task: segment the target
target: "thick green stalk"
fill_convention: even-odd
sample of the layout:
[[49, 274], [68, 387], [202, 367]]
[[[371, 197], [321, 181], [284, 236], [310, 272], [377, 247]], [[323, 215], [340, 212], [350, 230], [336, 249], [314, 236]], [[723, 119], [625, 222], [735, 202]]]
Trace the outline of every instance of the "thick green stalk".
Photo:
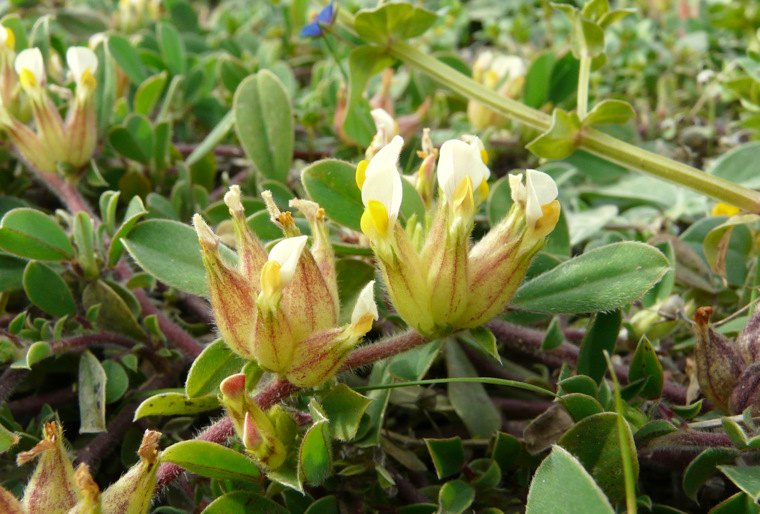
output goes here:
[[[751, 213], [760, 213], [760, 193], [718, 177], [713, 176], [687, 165], [645, 150], [591, 128], [585, 128], [580, 137], [579, 148], [617, 164], [691, 189]], [[545, 132], [550, 128], [551, 120], [548, 115], [508, 98], [502, 97], [498, 94], [432, 57], [416, 49], [402, 41], [393, 41], [387, 46], [388, 54], [420, 69], [442, 84], [458, 93], [487, 105], [502, 114], [533, 128]]]
[[587, 114], [588, 106], [589, 85], [592, 57], [582, 57], [580, 60], [580, 65], [577, 92], [577, 113], [580, 120], [584, 120]]

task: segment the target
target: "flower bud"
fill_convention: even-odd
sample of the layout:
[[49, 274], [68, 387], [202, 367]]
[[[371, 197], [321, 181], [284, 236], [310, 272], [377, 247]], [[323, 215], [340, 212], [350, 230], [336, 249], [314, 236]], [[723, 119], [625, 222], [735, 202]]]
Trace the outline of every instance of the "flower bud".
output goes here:
[[64, 448], [62, 430], [59, 424], [54, 421], [46, 424], [44, 428], [44, 438], [31, 450], [18, 454], [17, 463], [21, 465], [38, 456], [39, 460], [33, 474], [27, 483], [22, 502], [23, 507], [26, 512], [65, 512], [75, 506], [81, 497], [75, 484], [73, 467], [69, 456]]
[[[476, 81], [497, 92], [501, 96], [514, 99], [520, 95], [525, 83], [526, 68], [521, 58], [514, 56], [500, 56], [494, 57], [491, 52], [484, 52], [476, 60], [473, 67], [473, 77]], [[491, 126], [500, 126], [505, 124], [507, 119], [490, 108], [479, 102], [472, 100], [468, 104], [467, 114], [470, 122], [474, 128], [479, 130]]]
[[481, 325], [502, 312], [520, 284], [533, 258], [545, 246], [545, 238], [555, 226], [559, 217], [559, 202], [555, 200], [558, 191], [551, 177], [541, 172], [528, 169], [526, 186], [522, 186], [521, 175], [510, 179], [514, 204], [509, 214], [475, 245], [470, 252], [468, 273], [469, 293], [467, 308], [455, 325], [460, 328], [467, 328]]
[[57, 173], [56, 161], [52, 158], [52, 154], [48, 152], [44, 142], [31, 129], [14, 118], [2, 107], [0, 107], [0, 126], [6, 133], [23, 160], [31, 167], [39, 172], [48, 173]]
[[220, 390], [222, 395], [220, 401], [233, 422], [237, 433], [242, 433], [246, 409], [248, 400], [245, 385], [245, 373], [240, 373], [229, 376], [220, 383]]
[[376, 108], [371, 111], [371, 115], [374, 121], [376, 129], [376, 133], [371, 143], [367, 149], [365, 155], [367, 160], [371, 160], [379, 151], [391, 142], [393, 138], [399, 134], [399, 130], [398, 125], [391, 115], [385, 110], [381, 108]]
[[315, 333], [297, 345], [293, 358], [289, 366], [285, 371], [286, 378], [292, 383], [300, 387], [314, 387], [327, 381], [337, 372], [345, 358], [363, 336], [371, 329], [373, 320], [378, 318], [377, 308], [374, 299], [374, 281], [371, 281], [361, 292], [355, 306], [351, 320], [351, 325], [341, 328], [334, 328]]
[[6, 489], [0, 486], [0, 512], [7, 514], [26, 514], [21, 502], [17, 499], [15, 495]]
[[[739, 346], [733, 343], [726, 337], [714, 331], [709, 325], [709, 319], [714, 310], [710, 307], [699, 307], [694, 317], [696, 324], [696, 339], [695, 354], [697, 369], [697, 378], [703, 395], [712, 403], [723, 410], [727, 410], [734, 386], [748, 364], [742, 356]], [[743, 392], [737, 392], [736, 404], [744, 403], [741, 398]], [[752, 388], [745, 383], [741, 391], [747, 390]]]
[[282, 441], [278, 438], [274, 424], [255, 402], [251, 402], [246, 413], [241, 437], [248, 453], [255, 457], [262, 466], [268, 469], [277, 469], [282, 466], [287, 456], [287, 451]]
[[232, 219], [237, 243], [238, 261], [238, 269], [241, 275], [246, 279], [257, 294], [260, 289], [260, 271], [268, 258], [266, 250], [246, 222], [245, 211], [241, 201], [241, 191], [239, 186], [233, 185], [225, 195], [224, 200], [229, 209]]
[[48, 96], [45, 88], [47, 81], [42, 53], [38, 48], [30, 48], [19, 53], [15, 61], [15, 67], [20, 82], [30, 101], [38, 133], [46, 152], [54, 162], [65, 162], [67, 155], [67, 143], [63, 121], [57, 109]]
[[101, 493], [99, 487], [92, 477], [86, 464], [81, 463], [77, 468], [74, 474], [74, 478], [78, 488], [82, 494], [82, 498], [77, 505], [67, 512], [67, 514], [100, 514], [102, 511], [100, 497]]
[[210, 298], [218, 330], [227, 345], [237, 354], [249, 360], [254, 358], [253, 340], [256, 326], [256, 292], [248, 281], [235, 270], [225, 264], [219, 252], [219, 240], [198, 213], [192, 218], [202, 249], [202, 259], [208, 275]]
[[746, 368], [734, 385], [729, 398], [729, 413], [734, 414], [740, 414], [749, 407], [752, 407], [752, 415], [756, 416], [760, 415], [760, 363], [755, 363]]
[[[340, 310], [334, 252], [329, 237], [329, 232], [325, 222], [325, 211], [317, 203], [300, 199], [294, 199], [290, 201], [290, 206], [298, 209], [306, 218], [310, 225], [313, 241], [310, 251], [323, 278], [331, 298], [336, 317]], [[333, 325], [337, 322], [337, 318], [329, 324]]]
[[427, 210], [431, 209], [433, 201], [434, 185], [435, 181], [434, 172], [438, 151], [434, 147], [430, 135], [430, 128], [423, 129], [422, 146], [422, 151], [418, 151], [417, 154], [423, 161], [416, 176], [415, 183], [415, 188], [422, 198]]
[[97, 121], [94, 94], [97, 84], [94, 74], [98, 65], [98, 61], [94, 52], [86, 47], [70, 47], [67, 51], [66, 56], [67, 62], [76, 83], [76, 94], [73, 106], [69, 110], [65, 126], [68, 141], [67, 148], [67, 162], [78, 169], [88, 163], [95, 149], [97, 141]]
[[159, 461], [158, 441], [161, 435], [158, 431], [146, 430], [138, 454], [141, 460], [129, 469], [126, 474], [104, 491], [101, 497], [102, 510], [106, 512], [123, 513], [129, 514], [134, 513], [144, 513], [149, 509], [156, 483], [156, 476], [160, 462]]

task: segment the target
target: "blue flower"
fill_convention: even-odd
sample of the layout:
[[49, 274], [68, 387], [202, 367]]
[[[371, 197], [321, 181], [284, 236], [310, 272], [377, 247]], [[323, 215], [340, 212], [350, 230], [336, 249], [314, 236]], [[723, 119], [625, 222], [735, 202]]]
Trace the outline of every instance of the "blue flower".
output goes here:
[[317, 15], [313, 16], [313, 22], [303, 27], [300, 33], [300, 36], [307, 37], [318, 37], [323, 36], [334, 21], [336, 12], [334, 2], [329, 2], [331, 3], [321, 10]]

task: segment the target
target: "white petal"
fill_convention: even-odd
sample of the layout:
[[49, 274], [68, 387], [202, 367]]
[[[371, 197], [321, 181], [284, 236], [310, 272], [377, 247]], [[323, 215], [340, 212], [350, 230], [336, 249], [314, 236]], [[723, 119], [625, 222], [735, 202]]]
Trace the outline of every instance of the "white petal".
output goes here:
[[372, 174], [367, 174], [367, 177], [362, 188], [362, 201], [366, 207], [370, 200], [376, 200], [381, 202], [385, 207], [388, 212], [389, 218], [389, 222], [392, 226], [397, 217], [402, 202], [403, 192], [403, 185], [401, 177], [394, 164], [394, 167], [377, 170]]
[[224, 201], [227, 206], [231, 211], [240, 212], [245, 212], [241, 202], [241, 188], [237, 185], [232, 185], [224, 196]]
[[523, 204], [526, 202], [526, 189], [522, 182], [523, 174], [509, 174], [508, 176], [511, 193], [512, 200], [516, 203]]
[[551, 176], [543, 172], [535, 170], [529, 169], [526, 172], [526, 184], [529, 189], [531, 188], [535, 191], [537, 198], [541, 205], [546, 205], [558, 197], [558, 190], [556, 184]]
[[379, 318], [376, 304], [374, 298], [374, 289], [375, 281], [371, 280], [362, 290], [359, 295], [352, 313], [351, 322], [352, 324], [356, 324], [366, 313], [371, 313], [375, 320]]
[[19, 53], [15, 61], [15, 70], [19, 76], [24, 69], [31, 71], [39, 85], [43, 83], [45, 78], [44, 62], [42, 54], [38, 47], [23, 50]]
[[83, 73], [87, 70], [94, 74], [98, 65], [98, 59], [93, 51], [86, 47], [76, 46], [78, 47], [71, 47], [67, 50], [66, 57], [68, 66], [74, 76], [76, 83], [79, 84], [81, 80]]
[[378, 134], [382, 133], [383, 140], [382, 142], [383, 146], [387, 144], [396, 133], [396, 127], [394, 119], [388, 112], [380, 108], [371, 110], [371, 115], [374, 121], [376, 128]]
[[467, 175], [471, 177], [473, 188], [477, 188], [490, 173], [488, 169], [483, 163], [480, 151], [476, 144], [472, 145], [459, 140], [448, 140], [441, 147], [440, 156], [437, 170], [439, 183], [447, 200], [452, 200], [457, 186]]
[[390, 168], [397, 169], [397, 164], [404, 142], [402, 136], [395, 136], [389, 143], [376, 153], [370, 161], [365, 172], [366, 179], [375, 173]]
[[0, 45], [4, 46], [6, 43], [8, 36], [8, 30], [4, 26], [0, 25]]
[[299, 260], [308, 238], [307, 236], [297, 236], [299, 237], [286, 238], [275, 245], [269, 253], [269, 260], [278, 262], [281, 265], [280, 272], [283, 287], [287, 285], [293, 278]]
[[552, 178], [548, 175], [542, 172], [530, 169], [526, 171], [526, 191], [527, 195], [526, 210], [526, 217], [529, 225], [534, 225], [536, 221], [542, 217], [543, 213], [541, 206], [548, 204], [556, 198], [558, 193], [556, 185]]
[[495, 72], [500, 79], [507, 77], [513, 79], [524, 76], [526, 73], [526, 68], [522, 59], [516, 56], [498, 56], [491, 64], [490, 69]]
[[485, 51], [479, 55], [474, 64], [474, 69], [482, 72], [489, 68], [494, 57], [492, 51]]

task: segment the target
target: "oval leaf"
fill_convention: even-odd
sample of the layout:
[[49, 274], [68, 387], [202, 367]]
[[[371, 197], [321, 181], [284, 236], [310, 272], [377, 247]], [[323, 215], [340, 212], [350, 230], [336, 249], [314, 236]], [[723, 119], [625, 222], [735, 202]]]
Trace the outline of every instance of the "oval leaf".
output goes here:
[[554, 446], [551, 453], [538, 468], [531, 484], [528, 496], [526, 514], [553, 514], [559, 512], [590, 512], [602, 514], [615, 512], [602, 491], [580, 462], [571, 454], [559, 446]]
[[233, 108], [235, 115], [235, 126], [238, 137], [247, 155], [265, 177], [285, 183], [287, 178], [293, 153], [294, 139], [294, 131], [292, 107], [285, 88], [277, 76], [267, 70], [262, 70], [241, 83], [235, 94]]
[[219, 401], [217, 396], [206, 396], [194, 398], [189, 398], [183, 394], [179, 393], [162, 393], [154, 396], [145, 400], [137, 409], [135, 413], [134, 420], [153, 415], [185, 415], [198, 413], [216, 409], [220, 407]]
[[[128, 252], [143, 269], [161, 281], [180, 290], [204, 296], [208, 296], [208, 287], [206, 273], [201, 257], [201, 248], [196, 234], [192, 227], [172, 220], [146, 220], [136, 225], [122, 241]], [[236, 255], [225, 247], [221, 247], [222, 254], [230, 264], [236, 262]]]
[[225, 378], [238, 371], [248, 362], [232, 352], [223, 340], [219, 339], [207, 346], [195, 360], [190, 369], [185, 387], [186, 395], [190, 398], [194, 398], [214, 394], [218, 389], [219, 385]]
[[511, 306], [517, 309], [545, 313], [577, 313], [602, 311], [616, 309], [638, 299], [664, 276], [670, 268], [667, 258], [658, 250], [650, 245], [634, 242], [621, 242], [598, 248], [563, 263], [523, 285], [512, 299]]
[[212, 442], [200, 440], [190, 440], [177, 443], [167, 448], [161, 454], [160, 461], [174, 463], [193, 473], [211, 478], [253, 481], [258, 481], [262, 476], [260, 471], [254, 462], [243, 455], [231, 449]]
[[78, 391], [80, 415], [80, 433], [97, 433], [106, 431], [105, 413], [106, 399], [106, 385], [107, 379], [106, 374], [99, 360], [89, 351], [85, 351], [81, 357], [79, 365]]
[[38, 307], [53, 316], [73, 315], [76, 311], [76, 303], [70, 289], [58, 273], [43, 263], [32, 261], [26, 266], [23, 277], [23, 285], [29, 299]]
[[0, 248], [8, 252], [25, 258], [46, 261], [56, 261], [72, 259], [74, 253], [74, 249], [65, 232], [54, 220], [42, 212], [28, 208], [17, 208], [7, 212], [0, 223]]

